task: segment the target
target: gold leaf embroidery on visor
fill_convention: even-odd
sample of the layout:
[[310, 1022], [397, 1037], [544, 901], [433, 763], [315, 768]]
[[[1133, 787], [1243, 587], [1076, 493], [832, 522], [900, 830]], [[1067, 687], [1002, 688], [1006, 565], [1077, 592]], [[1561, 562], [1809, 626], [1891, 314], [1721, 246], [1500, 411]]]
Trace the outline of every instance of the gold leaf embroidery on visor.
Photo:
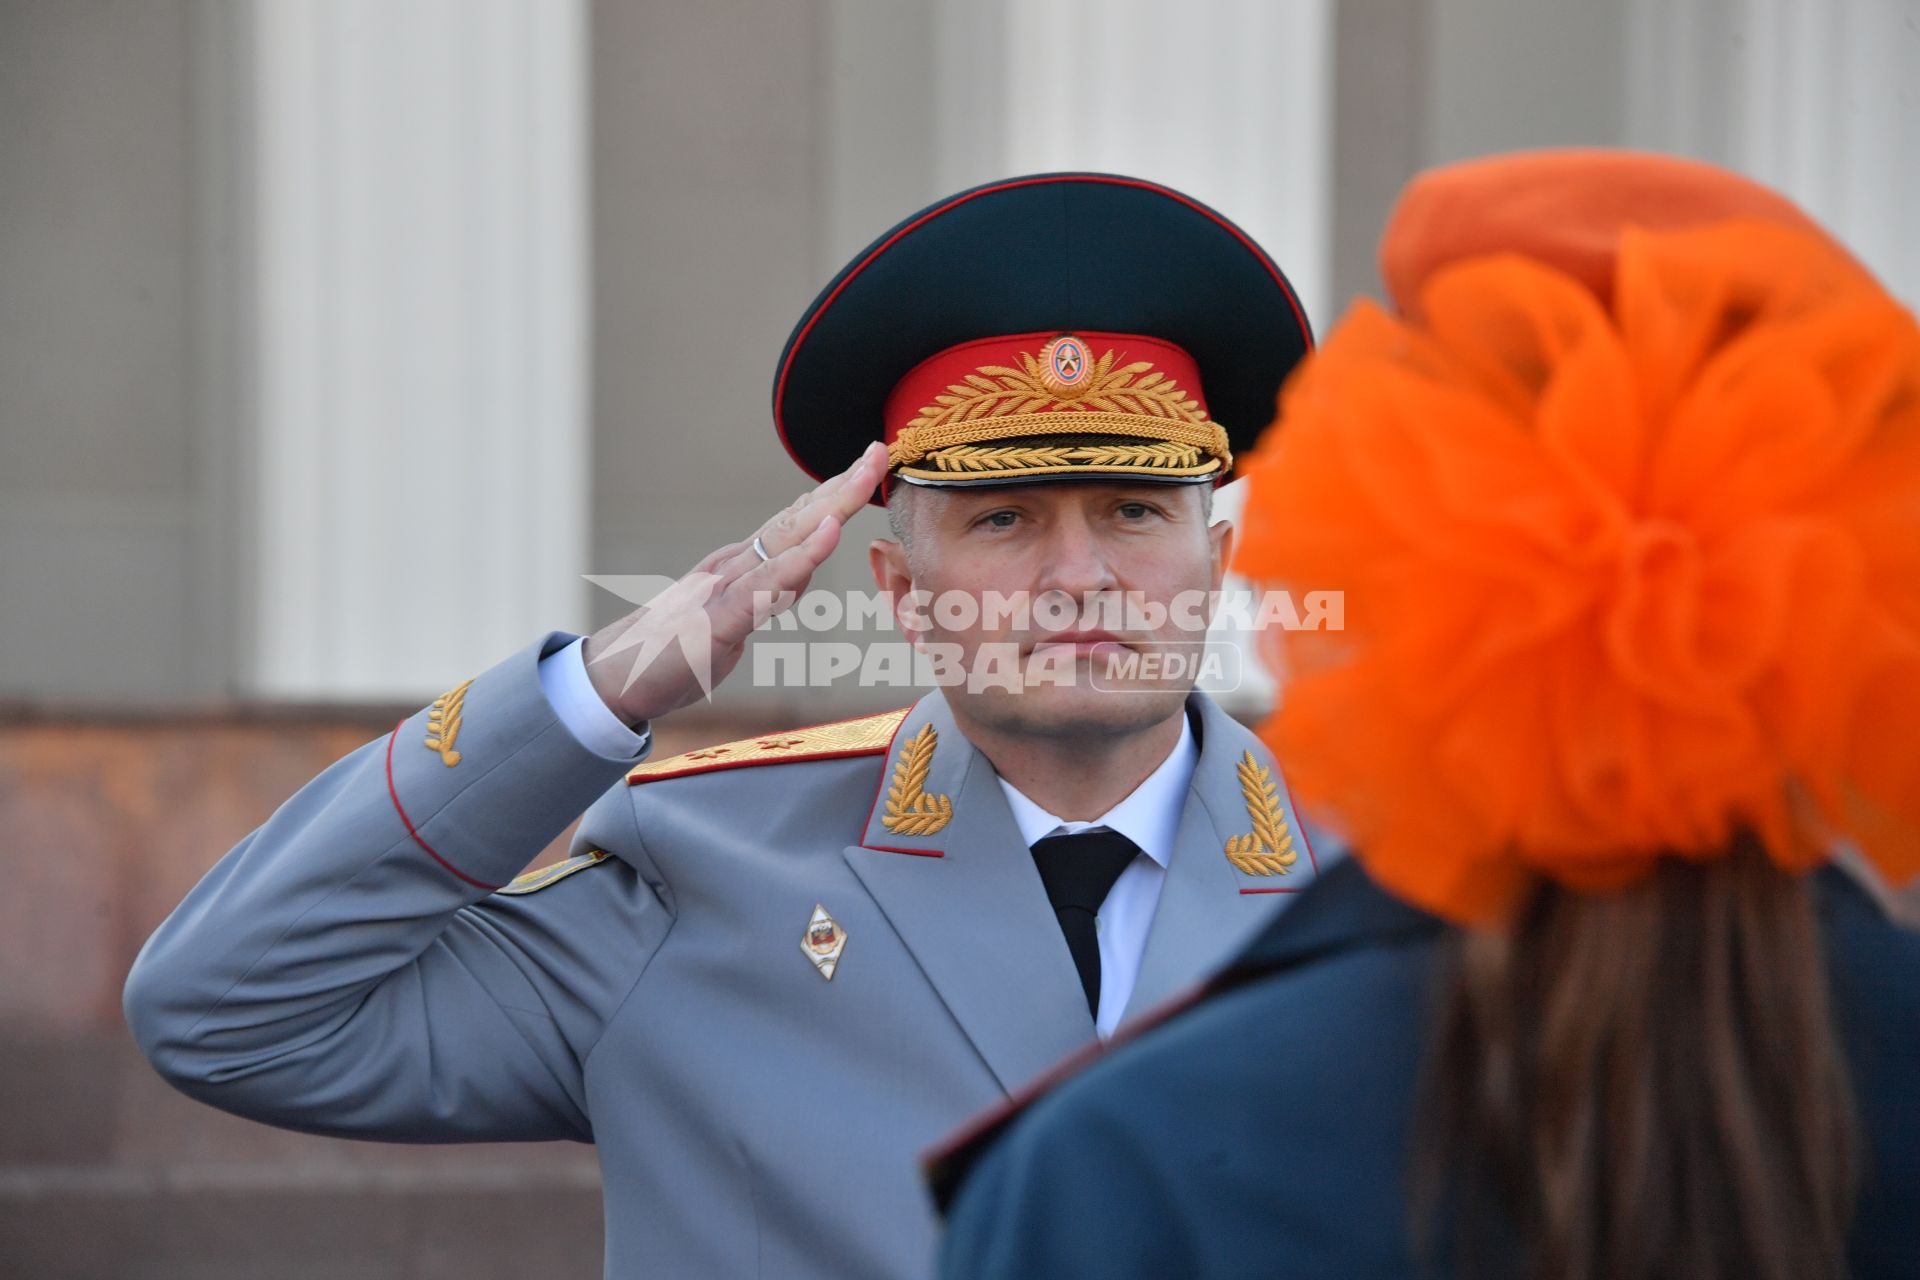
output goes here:
[[1119, 467], [1161, 469], [1194, 469], [1209, 465], [1198, 447], [1170, 443], [1075, 446], [991, 446], [963, 445], [946, 447], [929, 454], [924, 461], [940, 472], [970, 473], [1065, 467]]
[[1080, 433], [1145, 435], [1221, 457], [1228, 451], [1225, 432], [1175, 380], [1141, 360], [1114, 368], [1115, 352], [1110, 349], [1093, 365], [1083, 386], [1062, 389], [1050, 380], [1042, 363], [1030, 353], [1021, 353], [1022, 369], [990, 364], [952, 384], [905, 427], [888, 450], [894, 467], [915, 463], [939, 449], [1019, 436]]

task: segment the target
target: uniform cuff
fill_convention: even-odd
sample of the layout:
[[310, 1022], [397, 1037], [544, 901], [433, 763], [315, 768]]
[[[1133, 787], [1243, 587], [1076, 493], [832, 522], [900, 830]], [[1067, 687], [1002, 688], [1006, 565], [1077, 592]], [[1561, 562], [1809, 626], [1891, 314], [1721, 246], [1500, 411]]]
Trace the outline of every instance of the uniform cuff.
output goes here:
[[444, 694], [431, 705], [402, 722], [384, 744], [383, 780], [404, 833], [394, 838], [402, 846], [410, 840], [469, 885], [488, 890], [507, 882], [632, 766], [630, 761], [608, 758], [586, 748], [560, 720], [540, 685], [539, 659], [573, 641], [573, 636], [555, 633]]
[[555, 715], [583, 748], [608, 760], [637, 761], [650, 747], [650, 731], [646, 724], [632, 730], [610, 709], [594, 687], [585, 666], [583, 637], [540, 659], [538, 672], [541, 688]]

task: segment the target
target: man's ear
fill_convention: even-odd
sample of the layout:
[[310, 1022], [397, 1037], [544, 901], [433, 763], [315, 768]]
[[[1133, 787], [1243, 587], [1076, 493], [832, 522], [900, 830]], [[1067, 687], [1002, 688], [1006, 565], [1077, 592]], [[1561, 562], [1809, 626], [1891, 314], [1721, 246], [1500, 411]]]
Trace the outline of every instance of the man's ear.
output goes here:
[[908, 564], [905, 548], [898, 541], [878, 537], [870, 543], [868, 550], [870, 568], [879, 591], [899, 596], [911, 588], [913, 575]]
[[866, 546], [866, 564], [874, 573], [874, 584], [893, 605], [893, 621], [903, 632], [906, 627], [900, 620], [900, 603], [914, 587], [914, 571], [906, 563], [906, 548], [889, 537], [877, 537]]
[[904, 546], [897, 541], [881, 538], [871, 542], [868, 550], [870, 567], [877, 587], [881, 593], [889, 598], [895, 623], [915, 646], [920, 643], [921, 637], [903, 612], [908, 606], [913, 585], [913, 577]]
[[1211, 590], [1217, 594], [1220, 590], [1231, 559], [1236, 530], [1230, 521], [1222, 519], [1209, 526], [1208, 534], [1212, 547]]

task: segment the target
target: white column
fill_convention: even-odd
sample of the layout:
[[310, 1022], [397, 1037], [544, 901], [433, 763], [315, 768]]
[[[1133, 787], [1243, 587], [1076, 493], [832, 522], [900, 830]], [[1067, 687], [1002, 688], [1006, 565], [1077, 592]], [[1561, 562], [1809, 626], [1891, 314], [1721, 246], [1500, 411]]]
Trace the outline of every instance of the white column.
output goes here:
[[1920, 302], [1920, 244], [1910, 227], [1920, 194], [1920, 0], [1681, 0], [1633, 0], [1633, 39], [1628, 64], [1631, 139], [1638, 145], [1688, 154], [1737, 169], [1788, 194], [1845, 241], [1896, 295], [1912, 305]]
[[582, 624], [588, 519], [585, 297], [585, 16], [582, 0], [263, 0], [254, 11], [251, 253], [255, 334], [252, 592], [250, 692], [270, 697], [380, 699], [430, 696], [552, 627]]

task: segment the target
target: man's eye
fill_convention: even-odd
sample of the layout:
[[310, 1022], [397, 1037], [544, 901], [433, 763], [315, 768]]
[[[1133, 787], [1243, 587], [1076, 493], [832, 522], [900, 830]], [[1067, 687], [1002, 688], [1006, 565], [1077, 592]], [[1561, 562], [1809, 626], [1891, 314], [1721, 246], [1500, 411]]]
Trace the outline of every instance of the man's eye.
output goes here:
[[1009, 528], [1018, 521], [1017, 513], [1009, 511], [997, 511], [988, 514], [982, 519], [981, 523], [997, 528]]
[[1149, 504], [1138, 502], [1123, 503], [1118, 509], [1123, 518], [1132, 519], [1141, 518], [1151, 513], [1153, 509]]

